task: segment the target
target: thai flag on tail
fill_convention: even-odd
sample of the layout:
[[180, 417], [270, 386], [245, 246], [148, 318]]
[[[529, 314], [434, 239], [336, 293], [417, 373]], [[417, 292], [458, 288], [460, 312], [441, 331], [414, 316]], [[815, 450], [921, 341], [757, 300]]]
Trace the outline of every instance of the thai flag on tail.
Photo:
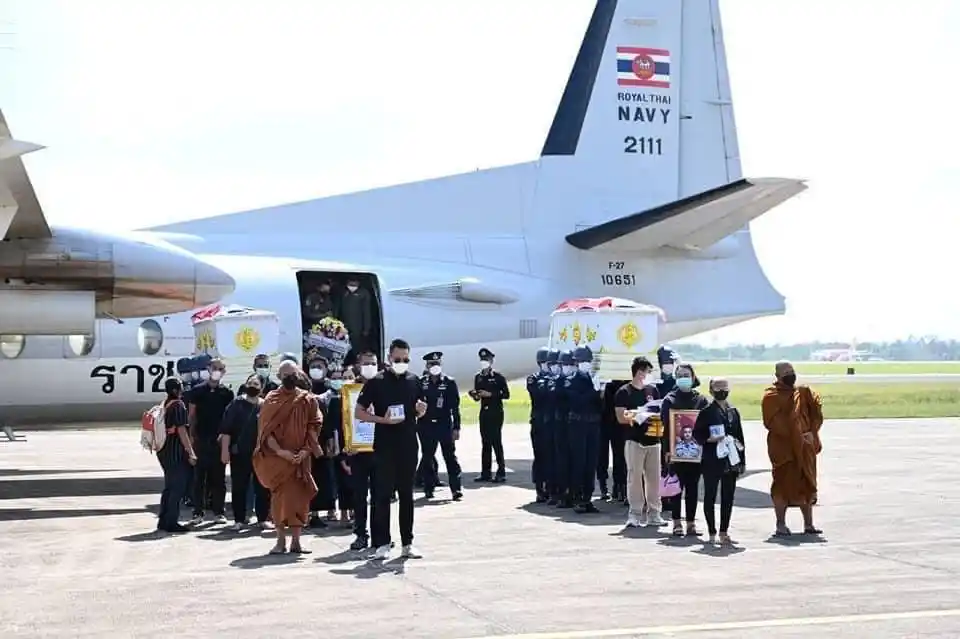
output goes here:
[[617, 82], [619, 86], [632, 87], [643, 87], [670, 88], [670, 52], [665, 49], [658, 49], [641, 47], [619, 46], [617, 50]]

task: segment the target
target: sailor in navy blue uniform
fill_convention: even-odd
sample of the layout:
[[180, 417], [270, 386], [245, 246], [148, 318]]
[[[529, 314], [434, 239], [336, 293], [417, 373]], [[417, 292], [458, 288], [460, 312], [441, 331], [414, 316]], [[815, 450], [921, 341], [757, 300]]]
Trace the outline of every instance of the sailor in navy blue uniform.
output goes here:
[[592, 377], [592, 367], [593, 355], [590, 347], [580, 346], [573, 351], [573, 358], [577, 368], [565, 383], [568, 399], [568, 434], [570, 462], [570, 485], [576, 513], [594, 513], [598, 512], [592, 501], [596, 478], [596, 463], [599, 448], [601, 413], [601, 397]]
[[426, 363], [427, 372], [420, 379], [422, 395], [427, 406], [426, 411], [418, 421], [418, 428], [422, 446], [422, 462], [425, 498], [433, 498], [435, 487], [439, 484], [438, 469], [430, 461], [434, 459], [439, 444], [448, 476], [453, 500], [460, 501], [463, 496], [461, 480], [461, 469], [456, 456], [455, 442], [459, 437], [461, 424], [460, 407], [460, 395], [456, 380], [442, 373], [442, 353], [438, 351], [426, 354], [423, 358]]
[[[504, 418], [503, 401], [509, 399], [510, 391], [505, 377], [493, 369], [494, 354], [488, 348], [481, 348], [478, 353], [480, 361], [480, 370], [475, 376], [473, 389], [468, 393], [471, 398], [481, 403], [479, 418], [479, 426], [481, 437], [481, 473], [473, 481], [501, 483], [506, 481], [506, 468], [502, 437]], [[495, 456], [498, 468], [495, 475], [491, 477], [492, 456]]]
[[558, 360], [560, 372], [555, 381], [554, 387], [555, 409], [556, 420], [554, 432], [555, 454], [554, 460], [558, 499], [556, 504], [558, 508], [570, 508], [574, 505], [572, 491], [571, 460], [569, 430], [569, 396], [572, 376], [577, 372], [572, 352], [568, 350], [564, 350], [559, 353]]
[[558, 405], [558, 389], [557, 384], [560, 379], [561, 368], [559, 362], [560, 350], [555, 348], [548, 351], [546, 365], [546, 374], [541, 381], [543, 388], [543, 394], [541, 400], [543, 407], [544, 428], [543, 429], [545, 450], [548, 457], [548, 496], [547, 505], [556, 506], [561, 500], [562, 496], [559, 486], [557, 456], [556, 449], [557, 445]]
[[536, 503], [545, 503], [549, 498], [548, 490], [549, 474], [548, 456], [545, 446], [548, 440], [544, 432], [546, 426], [545, 417], [548, 369], [547, 364], [549, 349], [542, 346], [536, 354], [537, 371], [526, 378], [526, 385], [531, 404], [530, 421], [530, 434], [533, 451], [533, 460], [531, 469], [532, 481], [536, 490]]

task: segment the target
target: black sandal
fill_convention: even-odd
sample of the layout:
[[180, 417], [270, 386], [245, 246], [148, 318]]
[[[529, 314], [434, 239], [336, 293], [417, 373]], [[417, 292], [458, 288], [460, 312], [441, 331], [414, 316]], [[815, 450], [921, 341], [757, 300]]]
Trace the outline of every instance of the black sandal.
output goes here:
[[311, 550], [305, 549], [299, 546], [292, 546], [289, 553], [301, 555], [310, 554], [313, 552]]
[[777, 527], [774, 533], [774, 537], [787, 537], [792, 536], [792, 531], [788, 527], [785, 526], [781, 527]]
[[267, 553], [270, 555], [281, 555], [287, 552], [286, 548], [282, 546], [275, 546]]
[[817, 528], [814, 526], [804, 527], [804, 534], [813, 535], [820, 535], [824, 532], [822, 530]]

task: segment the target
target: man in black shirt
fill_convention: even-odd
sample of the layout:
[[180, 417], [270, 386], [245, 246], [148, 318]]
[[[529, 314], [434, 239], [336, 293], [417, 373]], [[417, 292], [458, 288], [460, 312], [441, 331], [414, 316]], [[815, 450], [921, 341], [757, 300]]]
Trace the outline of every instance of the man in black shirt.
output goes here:
[[[641, 356], [633, 360], [631, 368], [633, 380], [619, 389], [615, 394], [614, 403], [617, 420], [626, 431], [625, 455], [627, 468], [627, 497], [629, 504], [628, 527], [659, 526], [665, 524], [661, 516], [661, 502], [659, 492], [661, 468], [661, 438], [663, 431], [663, 425], [659, 416], [659, 407], [654, 404], [659, 399], [655, 385], [645, 383], [653, 368], [652, 363], [645, 357]], [[642, 510], [646, 504], [646, 513]]]
[[[376, 503], [375, 456], [373, 452], [361, 452], [346, 450], [354, 499], [354, 530], [356, 538], [349, 548], [356, 551], [363, 551], [369, 544], [368, 525], [368, 511], [371, 515], [372, 520]], [[355, 382], [363, 384], [378, 374], [377, 356], [367, 348], [359, 354], [356, 366], [356, 375]], [[370, 506], [368, 510], [368, 492], [370, 496]]]
[[375, 506], [372, 515], [372, 544], [376, 549], [373, 559], [384, 560], [390, 556], [390, 503], [394, 490], [398, 493], [402, 556], [406, 558], [420, 558], [412, 546], [414, 513], [413, 486], [418, 457], [417, 419], [424, 415], [427, 407], [418, 377], [409, 371], [409, 344], [400, 338], [390, 343], [388, 369], [366, 382], [357, 400], [354, 418], [375, 424], [374, 441], [374, 454], [376, 489], [374, 493]]
[[[255, 373], [244, 384], [245, 391], [243, 395], [236, 398], [226, 409], [221, 426], [221, 460], [224, 465], [231, 464], [232, 506], [235, 522], [232, 529], [239, 532], [246, 525], [248, 512], [255, 511], [259, 529], [268, 528], [270, 494], [259, 482], [253, 470], [253, 453], [257, 444], [259, 414], [262, 401], [260, 396], [262, 391], [260, 378]], [[254, 505], [251, 509], [248, 505], [248, 494], [252, 488], [254, 495]]]
[[192, 437], [198, 460], [194, 476], [193, 495], [194, 510], [191, 522], [194, 526], [203, 522], [206, 496], [210, 495], [210, 507], [215, 517], [215, 524], [226, 524], [225, 511], [225, 467], [221, 459], [221, 452], [218, 440], [222, 420], [226, 407], [234, 400], [234, 393], [219, 383], [225, 372], [225, 364], [220, 359], [213, 359], [209, 365], [209, 375], [207, 380], [189, 392], [189, 418]]

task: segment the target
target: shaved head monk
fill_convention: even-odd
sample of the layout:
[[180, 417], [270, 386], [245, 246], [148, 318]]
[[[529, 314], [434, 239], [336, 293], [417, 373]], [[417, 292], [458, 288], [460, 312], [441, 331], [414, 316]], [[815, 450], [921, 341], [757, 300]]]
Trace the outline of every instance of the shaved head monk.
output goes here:
[[785, 521], [786, 509], [792, 506], [799, 507], [804, 519], [804, 534], [820, 534], [813, 521], [813, 505], [817, 492], [816, 457], [822, 449], [819, 433], [823, 421], [821, 397], [808, 386], [796, 386], [796, 374], [791, 363], [782, 360], [775, 365], [776, 382], [765, 390], [762, 400], [762, 415], [764, 424], [768, 432], [767, 443], [773, 478], [771, 492], [776, 514], [776, 527], [775, 536], [787, 536], [792, 534]]
[[309, 504], [318, 490], [311, 473], [311, 455], [318, 457], [321, 453], [316, 434], [322, 421], [317, 399], [310, 393], [297, 387], [300, 371], [294, 362], [284, 360], [277, 371], [282, 387], [269, 393], [261, 406], [257, 446], [254, 456], [254, 465], [258, 479], [271, 493], [271, 515], [277, 531], [277, 542], [270, 554], [281, 554], [287, 552], [287, 533], [291, 535], [290, 552], [298, 554], [309, 553], [301, 545], [301, 532], [309, 517]]

